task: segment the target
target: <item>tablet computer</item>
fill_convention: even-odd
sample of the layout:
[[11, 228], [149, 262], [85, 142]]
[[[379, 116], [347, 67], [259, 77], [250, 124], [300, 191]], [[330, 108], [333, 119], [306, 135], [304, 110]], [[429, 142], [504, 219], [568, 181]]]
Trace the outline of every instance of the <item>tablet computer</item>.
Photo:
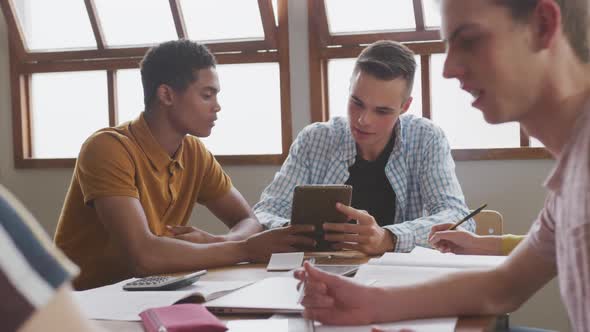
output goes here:
[[336, 210], [335, 206], [337, 202], [347, 205], [351, 205], [352, 191], [352, 186], [342, 184], [340, 185], [300, 185], [295, 187], [293, 197], [292, 203], [291, 224], [295, 225], [300, 224], [311, 224], [315, 226], [315, 231], [313, 236], [316, 241], [316, 247], [311, 249], [318, 251], [322, 251], [331, 250], [331, 242], [324, 240], [324, 232], [322, 226], [324, 222], [347, 222], [348, 220], [345, 215]]

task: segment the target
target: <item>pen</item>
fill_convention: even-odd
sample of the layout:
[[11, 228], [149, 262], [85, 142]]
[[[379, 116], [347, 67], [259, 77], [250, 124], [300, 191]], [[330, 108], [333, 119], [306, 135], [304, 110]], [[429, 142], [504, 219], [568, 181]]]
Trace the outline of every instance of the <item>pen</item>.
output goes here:
[[447, 230], [454, 230], [458, 227], [463, 223], [479, 213], [480, 212], [486, 207], [487, 207], [487, 204], [484, 204], [478, 208], [456, 223]]
[[[305, 290], [306, 282], [307, 274], [303, 281], [299, 290], [299, 294], [297, 303], [299, 303], [300, 304], [305, 294]], [[310, 331], [315, 332], [315, 323], [313, 319], [309, 320], [308, 319], [308, 323], [311, 327]], [[309, 264], [313, 264], [315, 263], [315, 259], [316, 258], [312, 257], [308, 259]]]
[[[297, 303], [300, 304], [304, 296], [306, 279], [305, 281], [305, 278], [302, 282], [301, 286], [299, 290], [298, 299]], [[313, 264], [315, 263], [315, 259], [314, 257], [310, 257], [307, 261], [311, 264]]]

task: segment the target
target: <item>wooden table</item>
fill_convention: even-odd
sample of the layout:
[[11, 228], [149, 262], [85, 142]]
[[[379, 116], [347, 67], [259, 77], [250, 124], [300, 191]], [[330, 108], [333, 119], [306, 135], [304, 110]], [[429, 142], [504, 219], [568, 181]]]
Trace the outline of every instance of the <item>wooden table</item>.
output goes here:
[[[270, 272], [266, 271], [266, 264], [240, 264], [235, 266], [212, 269], [209, 269], [207, 274], [200, 278], [201, 280], [214, 281], [257, 281], [265, 278], [279, 275], [285, 272]], [[352, 251], [348, 252], [314, 253], [307, 253], [306, 257], [316, 256], [316, 264], [359, 264], [366, 263], [370, 257], [360, 253]], [[494, 331], [496, 321], [496, 317], [492, 316], [478, 316], [476, 317], [460, 317], [456, 329], [457, 332], [471, 332]], [[140, 322], [111, 321], [101, 320], [97, 323], [110, 331], [133, 332], [142, 332], [143, 329]], [[270, 315], [217, 315], [221, 320], [225, 321], [237, 319], [262, 319], [270, 317]]]

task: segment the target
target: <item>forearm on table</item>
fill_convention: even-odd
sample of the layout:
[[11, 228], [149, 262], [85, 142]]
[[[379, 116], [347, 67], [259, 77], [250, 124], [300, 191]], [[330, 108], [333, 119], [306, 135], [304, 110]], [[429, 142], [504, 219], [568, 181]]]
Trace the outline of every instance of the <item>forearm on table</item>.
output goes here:
[[503, 255], [502, 248], [503, 240], [503, 236], [495, 236], [491, 235], [489, 236], [477, 236], [473, 244], [473, 249], [477, 254], [486, 255]]
[[263, 231], [263, 227], [255, 217], [249, 217], [240, 221], [230, 229], [228, 233], [225, 235], [225, 239], [229, 241], [238, 241], [243, 240], [249, 237], [249, 236], [257, 233]]
[[245, 241], [231, 241], [203, 244], [198, 244], [166, 237], [151, 236], [144, 244], [144, 249], [135, 254], [131, 259], [136, 276], [144, 276], [158, 274], [181, 272], [196, 270], [235, 264], [241, 262], [247, 261], [249, 258], [245, 249]]

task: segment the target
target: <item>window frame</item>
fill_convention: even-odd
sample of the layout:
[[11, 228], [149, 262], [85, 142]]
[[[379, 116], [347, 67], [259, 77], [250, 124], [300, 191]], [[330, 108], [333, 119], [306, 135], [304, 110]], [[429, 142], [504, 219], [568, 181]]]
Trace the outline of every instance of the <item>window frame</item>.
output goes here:
[[[345, 58], [356, 58], [367, 44], [384, 39], [395, 40], [405, 45], [418, 55], [421, 61], [422, 97], [422, 116], [432, 120], [430, 64], [431, 54], [445, 54], [445, 46], [440, 37], [440, 30], [425, 27], [423, 0], [412, 0], [415, 14], [416, 30], [410, 31], [373, 32], [330, 35], [325, 0], [308, 0], [308, 11], [310, 91], [311, 118], [312, 122], [321, 122], [329, 120], [328, 86], [328, 61], [332, 59]], [[457, 161], [484, 160], [552, 159], [550, 153], [544, 148], [530, 146], [530, 138], [520, 126], [520, 148], [510, 148], [452, 149], [453, 158]]]
[[[13, 151], [15, 168], [73, 168], [77, 158], [33, 158], [30, 88], [31, 84], [31, 75], [37, 73], [100, 70], [106, 71], [107, 77], [109, 126], [115, 126], [117, 122], [117, 95], [116, 78], [117, 70], [138, 68], [141, 60], [149, 47], [115, 47], [107, 48], [104, 41], [104, 36], [93, 0], [84, 0], [85, 5], [98, 49], [88, 50], [44, 51], [31, 52], [26, 49], [24, 34], [19, 24], [13, 0], [0, 0], [0, 6], [6, 19], [9, 40], [10, 76], [12, 107]], [[287, 0], [277, 0], [277, 22], [275, 21], [272, 0], [257, 0], [260, 11], [265, 40], [247, 40], [215, 41], [203, 43], [215, 54], [218, 64], [237, 64], [275, 62], [279, 64], [279, 74], [281, 97], [281, 154], [249, 155], [229, 155], [215, 156], [222, 165], [272, 164], [280, 165], [287, 156], [292, 140], [289, 55], [288, 12]], [[187, 36], [186, 28], [179, 0], [169, 0], [177, 37], [181, 39]]]

